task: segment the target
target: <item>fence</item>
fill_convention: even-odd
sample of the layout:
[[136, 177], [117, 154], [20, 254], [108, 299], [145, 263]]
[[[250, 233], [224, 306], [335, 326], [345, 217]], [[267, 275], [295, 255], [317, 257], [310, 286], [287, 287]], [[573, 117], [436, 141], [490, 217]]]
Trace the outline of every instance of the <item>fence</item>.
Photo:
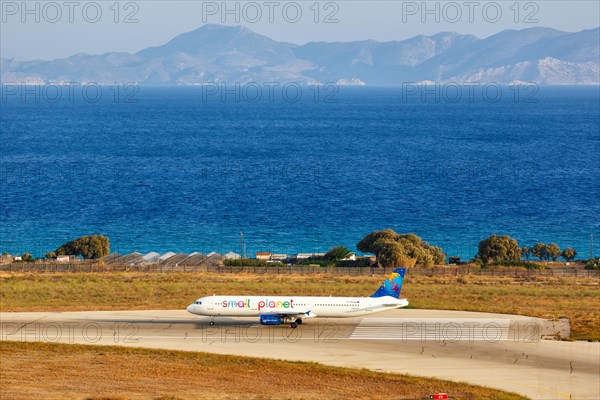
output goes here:
[[[392, 268], [362, 267], [334, 267], [330, 268], [300, 265], [276, 267], [275, 266], [263, 267], [252, 266], [246, 267], [214, 265], [165, 265], [161, 264], [139, 265], [123, 265], [92, 263], [29, 263], [24, 262], [8, 264], [0, 266], [0, 270], [15, 272], [138, 272], [157, 273], [180, 272], [208, 272], [224, 274], [231, 273], [247, 273], [273, 275], [282, 274], [328, 274], [350, 276], [386, 275], [392, 272]], [[483, 268], [460, 266], [437, 266], [429, 268], [416, 267], [407, 270], [407, 275], [418, 276], [461, 276], [466, 275], [500, 277], [578, 277], [600, 278], [600, 270], [586, 270], [580, 267], [550, 268], [539, 270], [510, 267], [511, 268]]]

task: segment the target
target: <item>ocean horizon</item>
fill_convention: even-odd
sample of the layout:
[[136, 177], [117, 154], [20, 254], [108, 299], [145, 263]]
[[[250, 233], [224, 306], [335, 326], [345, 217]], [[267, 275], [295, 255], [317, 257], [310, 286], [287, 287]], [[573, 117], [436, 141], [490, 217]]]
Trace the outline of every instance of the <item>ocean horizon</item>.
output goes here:
[[354, 250], [357, 242], [372, 230], [391, 228], [400, 233], [413, 232], [450, 255], [468, 259], [476, 255], [478, 242], [491, 234], [507, 234], [527, 246], [540, 241], [577, 249], [578, 258], [588, 258], [593, 233], [595, 257], [600, 254], [600, 96], [598, 87], [560, 87], [524, 85], [464, 88], [447, 85], [391, 87], [313, 86], [279, 86], [273, 90], [255, 86], [161, 87], [116, 85], [100, 87], [100, 93], [80, 90], [57, 92], [46, 85], [18, 95], [2, 92], [0, 174], [1, 194], [0, 251], [15, 254], [27, 252], [39, 257], [65, 242], [87, 234], [102, 233], [111, 239], [111, 252], [239, 252], [239, 234], [243, 231], [248, 256], [262, 250], [279, 253], [324, 252], [338, 244]]

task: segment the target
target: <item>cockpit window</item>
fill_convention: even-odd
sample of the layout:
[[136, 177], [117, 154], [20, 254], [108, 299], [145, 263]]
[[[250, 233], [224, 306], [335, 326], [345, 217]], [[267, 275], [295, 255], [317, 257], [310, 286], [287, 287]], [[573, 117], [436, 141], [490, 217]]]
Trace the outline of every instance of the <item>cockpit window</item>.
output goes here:
[[200, 305], [203, 303], [200, 301], [196, 301], [195, 304]]

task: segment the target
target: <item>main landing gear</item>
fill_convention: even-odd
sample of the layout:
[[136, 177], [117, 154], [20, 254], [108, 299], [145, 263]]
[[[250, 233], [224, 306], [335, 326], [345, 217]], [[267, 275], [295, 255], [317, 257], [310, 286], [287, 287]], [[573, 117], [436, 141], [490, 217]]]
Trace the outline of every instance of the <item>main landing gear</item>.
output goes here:
[[215, 322], [214, 324], [214, 317], [212, 317], [210, 322], [209, 323], [210, 326], [214, 326]]
[[291, 326], [292, 329], [299, 327], [297, 326], [302, 324], [302, 319], [299, 318], [297, 319], [293, 322], [292, 322], [290, 326]]

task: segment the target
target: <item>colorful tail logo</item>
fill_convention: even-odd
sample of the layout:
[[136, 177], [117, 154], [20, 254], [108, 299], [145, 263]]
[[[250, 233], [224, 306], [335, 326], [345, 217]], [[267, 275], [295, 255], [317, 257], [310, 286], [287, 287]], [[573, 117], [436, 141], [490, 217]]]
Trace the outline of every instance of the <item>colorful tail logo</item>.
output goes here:
[[392, 274], [383, 282], [381, 286], [371, 297], [377, 297], [390, 296], [395, 298], [399, 298], [404, 276], [407, 268], [399, 268], [394, 270]]

